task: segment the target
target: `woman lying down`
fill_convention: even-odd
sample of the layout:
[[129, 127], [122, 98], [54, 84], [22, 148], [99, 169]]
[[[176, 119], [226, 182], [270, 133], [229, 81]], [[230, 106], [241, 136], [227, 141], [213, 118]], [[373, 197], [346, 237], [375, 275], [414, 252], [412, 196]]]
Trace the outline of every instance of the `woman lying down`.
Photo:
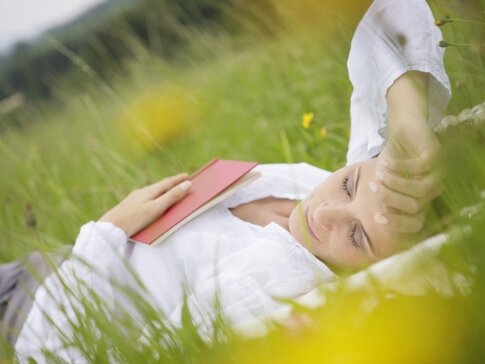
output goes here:
[[[323, 283], [336, 280], [341, 270], [356, 270], [405, 249], [410, 242], [420, 240], [427, 207], [438, 194], [442, 173], [439, 165], [440, 145], [431, 129], [441, 118], [450, 96], [449, 82], [443, 67], [443, 51], [438, 46], [441, 34], [425, 1], [375, 0], [355, 31], [348, 62], [349, 73], [354, 89], [351, 102], [351, 137], [348, 154], [348, 165], [331, 173], [304, 163], [267, 165], [257, 167], [262, 177], [182, 227], [163, 243], [153, 247], [127, 242], [127, 238], [151, 222], [188, 193], [191, 187], [186, 174], [174, 176], [135, 191], [97, 221], [89, 222], [82, 227], [72, 251], [72, 257], [64, 261], [56, 273], [49, 276], [39, 288], [18, 264], [1, 266], [0, 297], [6, 304], [3, 329], [15, 349], [18, 360], [25, 363], [30, 356], [41, 362], [46, 360], [42, 350], [50, 351], [69, 362], [83, 360], [82, 353], [63, 344], [76, 320], [76, 305], [67, 291], [77, 289], [79, 281], [105, 299], [109, 307], [128, 301], [112, 282], [122, 282], [136, 291], [140, 284], [131, 278], [132, 270], [145, 286], [147, 299], [163, 312], [169, 322], [179, 325], [185, 295], [196, 324], [204, 325], [217, 294], [224, 315], [234, 324], [272, 311], [282, 304], [273, 297], [297, 298]], [[35, 292], [34, 303], [30, 304], [26, 286]], [[23, 290], [16, 284], [20, 278], [24, 279]]]

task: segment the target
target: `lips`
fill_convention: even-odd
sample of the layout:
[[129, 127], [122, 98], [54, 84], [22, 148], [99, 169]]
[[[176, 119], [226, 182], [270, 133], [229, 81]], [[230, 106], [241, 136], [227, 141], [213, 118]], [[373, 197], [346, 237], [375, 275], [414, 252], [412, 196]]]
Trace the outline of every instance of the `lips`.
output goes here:
[[310, 226], [309, 213], [309, 207], [311, 206], [307, 206], [305, 213], [305, 217], [308, 229], [308, 230], [310, 233], [310, 234], [314, 239], [319, 240], [318, 238], [312, 229], [311, 224]]

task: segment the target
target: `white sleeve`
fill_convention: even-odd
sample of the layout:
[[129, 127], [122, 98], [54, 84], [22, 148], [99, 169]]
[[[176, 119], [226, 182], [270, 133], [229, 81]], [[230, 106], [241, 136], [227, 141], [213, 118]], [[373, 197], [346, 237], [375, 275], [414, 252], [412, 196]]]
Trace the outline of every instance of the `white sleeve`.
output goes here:
[[113, 304], [113, 288], [107, 279], [112, 262], [120, 257], [121, 251], [126, 246], [127, 236], [123, 230], [108, 222], [89, 222], [82, 227], [74, 245], [72, 257], [63, 262], [57, 272], [51, 274], [36, 292], [33, 306], [23, 326], [15, 346], [16, 354], [20, 363], [29, 363], [29, 357], [33, 357], [38, 363], [45, 363], [49, 360], [43, 355], [42, 350], [53, 352], [68, 363], [83, 363], [89, 361], [75, 349], [64, 346], [62, 335], [66, 335], [69, 339], [73, 334], [71, 328], [72, 324], [77, 322], [76, 312], [83, 313], [83, 307], [76, 298], [77, 294], [68, 291], [84, 294], [85, 290], [80, 287], [79, 283], [101, 295], [110, 308]]
[[434, 22], [434, 17], [425, 0], [375, 0], [370, 7], [359, 24], [353, 37], [348, 62], [349, 76], [353, 86], [351, 102], [351, 137], [347, 159], [348, 165], [371, 158], [382, 149], [387, 134], [386, 129], [387, 107], [386, 96], [389, 88], [397, 78], [409, 71], [418, 71], [431, 74], [428, 92], [429, 124], [434, 128], [441, 121], [451, 96], [449, 80], [445, 71], [443, 62], [444, 50], [438, 45], [443, 36]]
[[[187, 287], [187, 297], [186, 302], [194, 322], [204, 336], [211, 336], [213, 328], [211, 324], [218, 310], [222, 312], [224, 316], [232, 326], [236, 328], [248, 322], [264, 321], [268, 315], [285, 307], [287, 300], [293, 300], [310, 291], [323, 282], [330, 282], [335, 280], [335, 275], [329, 269], [301, 245], [282, 245], [278, 242], [269, 242], [260, 241], [244, 253], [215, 267], [217, 273], [198, 283], [193, 287]], [[183, 307], [183, 301], [169, 315], [170, 322], [179, 324]]]
[[217, 318], [217, 313], [222, 314], [225, 319], [234, 327], [248, 321], [255, 321], [285, 305], [275, 300], [250, 277], [232, 273], [223, 273], [204, 282], [192, 290], [188, 289], [186, 302], [181, 302], [169, 316], [169, 321], [176, 326], [182, 326], [184, 308], [189, 310], [192, 321], [202, 336], [208, 338], [213, 337], [213, 323]]

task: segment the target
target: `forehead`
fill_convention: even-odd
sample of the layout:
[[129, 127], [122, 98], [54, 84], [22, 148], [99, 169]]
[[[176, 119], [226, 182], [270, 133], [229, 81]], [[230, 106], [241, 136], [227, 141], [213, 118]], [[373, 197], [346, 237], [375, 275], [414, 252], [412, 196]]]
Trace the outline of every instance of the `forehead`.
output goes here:
[[375, 193], [369, 187], [369, 183], [375, 179], [375, 174], [377, 159], [373, 159], [354, 165], [348, 166], [352, 171], [360, 165], [360, 174], [357, 192], [355, 197], [356, 211], [356, 216], [360, 221], [362, 225], [373, 245], [374, 250], [378, 258], [383, 258], [391, 255], [400, 250], [401, 244], [399, 243], [403, 240], [404, 235], [384, 225], [375, 222], [374, 217], [377, 213], [385, 213], [385, 207], [379, 201]]

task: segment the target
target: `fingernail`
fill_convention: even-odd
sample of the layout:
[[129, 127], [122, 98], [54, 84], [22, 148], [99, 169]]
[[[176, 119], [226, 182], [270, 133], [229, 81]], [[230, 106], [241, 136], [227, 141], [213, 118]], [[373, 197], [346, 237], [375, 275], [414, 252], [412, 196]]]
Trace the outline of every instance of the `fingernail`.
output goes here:
[[190, 188], [192, 183], [190, 182], [192, 181], [184, 181], [184, 182], [179, 185], [181, 186], [179, 186], [182, 191], [188, 191]]
[[388, 218], [381, 214], [376, 214], [374, 217], [375, 222], [379, 223], [380, 224], [387, 225], [389, 222]]
[[375, 193], [377, 193], [378, 188], [377, 184], [373, 181], [372, 180], [369, 184], [369, 188]]
[[379, 180], [383, 181], [384, 179], [384, 174], [379, 170], [376, 171], [376, 176]]

